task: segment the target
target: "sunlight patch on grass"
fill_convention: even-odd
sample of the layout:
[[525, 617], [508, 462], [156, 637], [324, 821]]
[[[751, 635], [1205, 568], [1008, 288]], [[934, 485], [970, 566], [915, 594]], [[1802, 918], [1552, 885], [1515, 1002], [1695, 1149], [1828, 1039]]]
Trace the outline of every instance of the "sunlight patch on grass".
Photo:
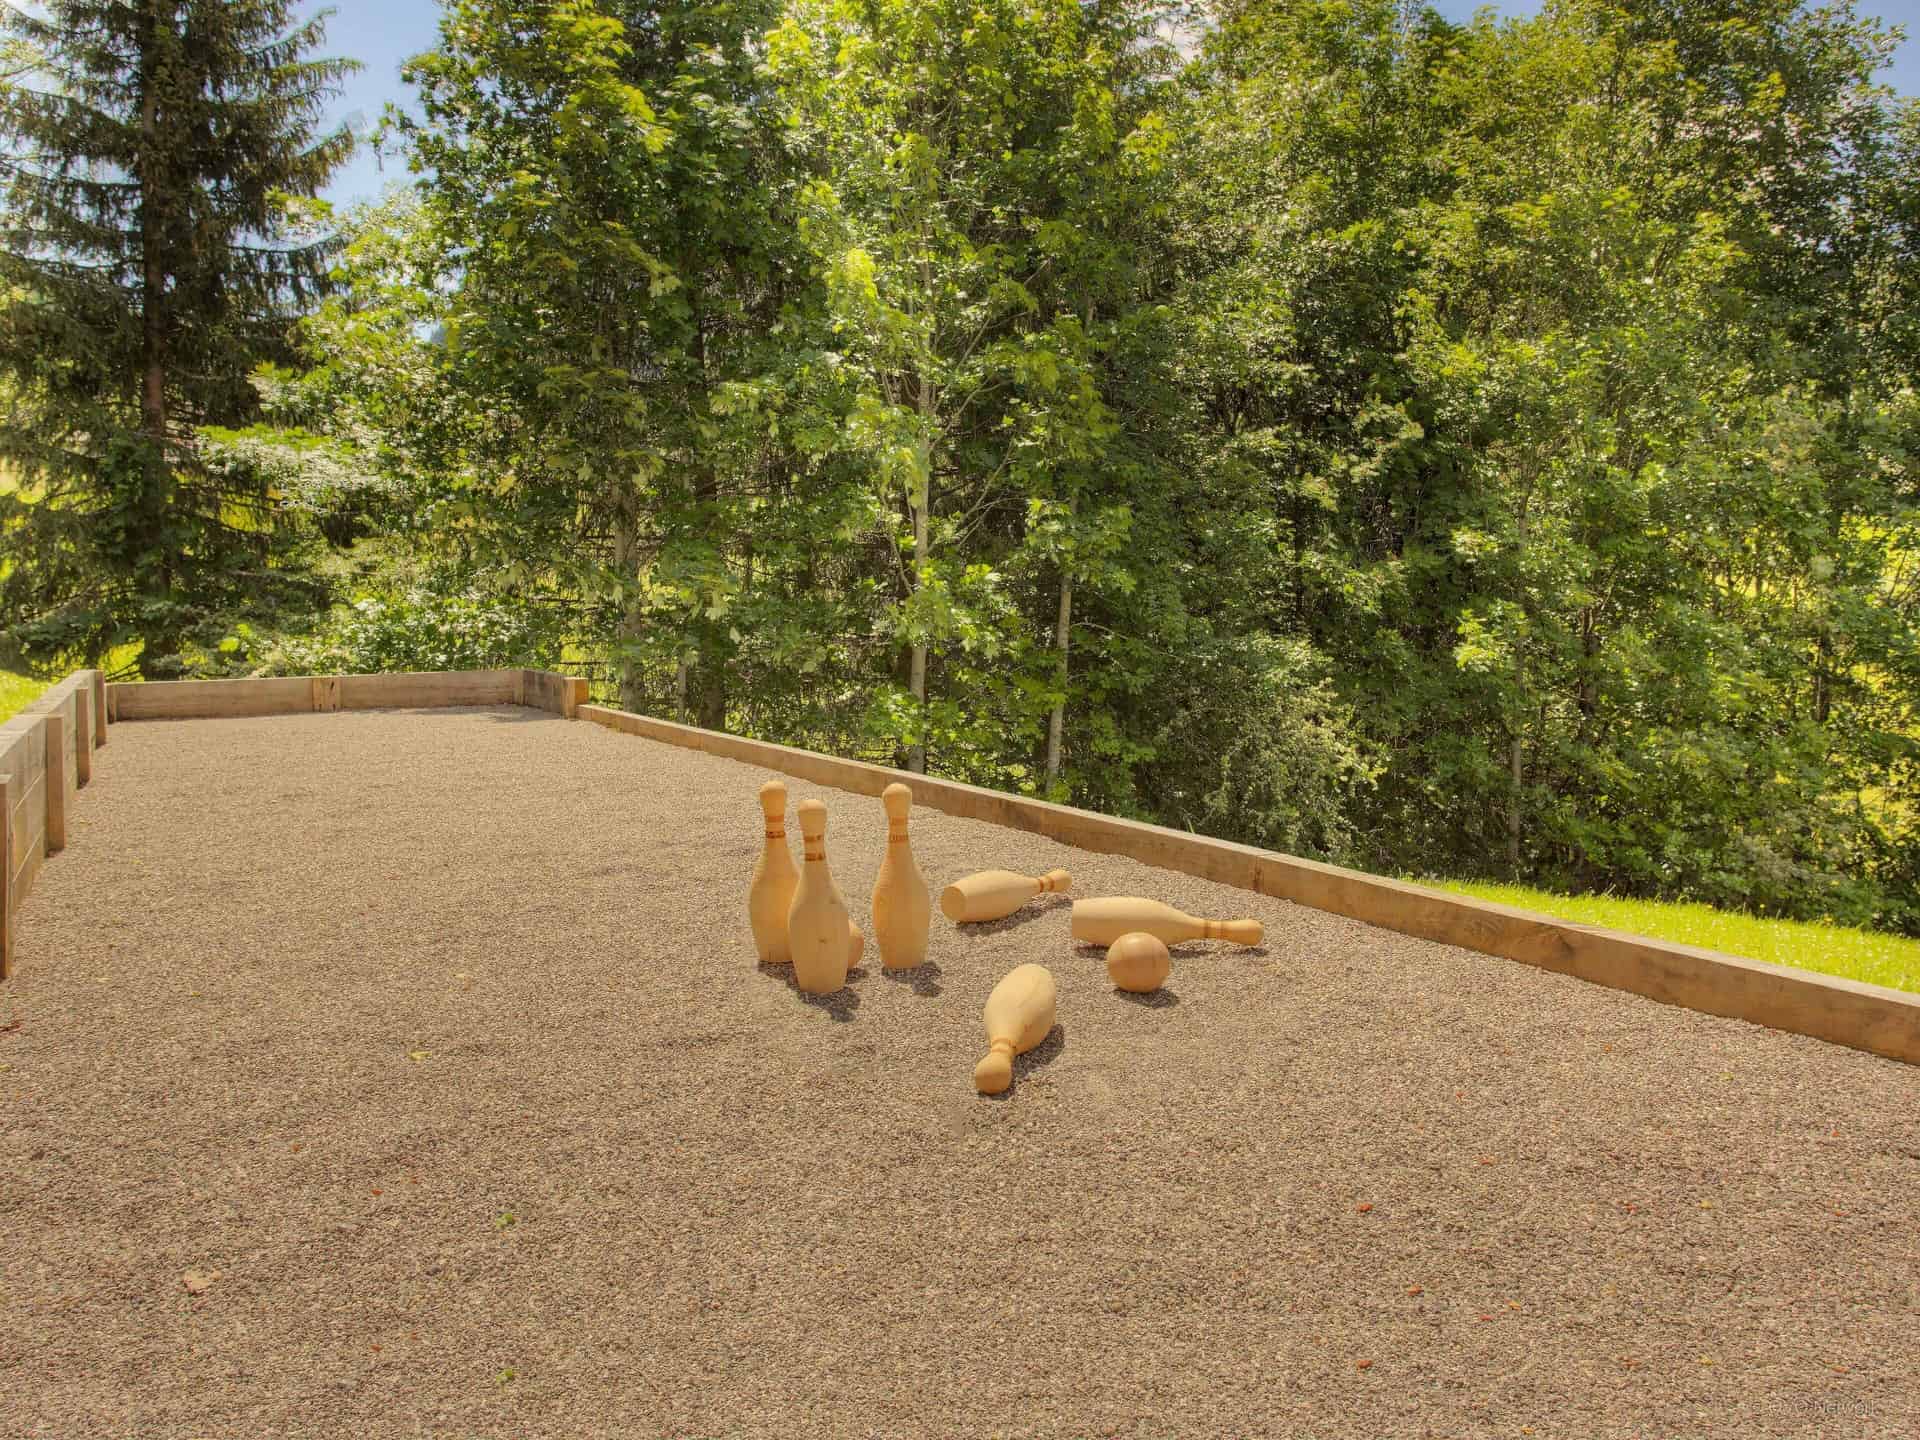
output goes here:
[[24, 706], [40, 695], [47, 687], [45, 682], [10, 672], [0, 671], [0, 721], [10, 718]]
[[1759, 918], [1705, 906], [1599, 896], [1564, 896], [1514, 885], [1428, 880], [1435, 887], [1569, 920], [1920, 993], [1920, 940], [1836, 926]]

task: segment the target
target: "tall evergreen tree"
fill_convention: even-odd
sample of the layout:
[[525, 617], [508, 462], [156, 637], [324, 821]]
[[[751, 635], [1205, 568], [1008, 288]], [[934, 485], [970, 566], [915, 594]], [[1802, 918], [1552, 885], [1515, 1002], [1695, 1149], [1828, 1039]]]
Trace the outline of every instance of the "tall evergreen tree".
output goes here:
[[294, 522], [269, 479], [241, 465], [211, 463], [196, 437], [201, 426], [245, 423], [257, 404], [248, 376], [259, 362], [287, 357], [292, 322], [324, 287], [333, 241], [298, 223], [298, 198], [312, 196], [352, 149], [349, 131], [323, 129], [325, 105], [355, 61], [305, 58], [323, 40], [325, 13], [295, 24], [291, 0], [50, 0], [35, 13], [5, 6], [0, 33], [31, 60], [0, 88], [0, 394], [12, 392], [0, 457], [20, 487], [0, 497], [0, 646], [42, 668], [138, 641], [141, 671], [150, 677], [179, 673], [183, 650], [220, 632], [234, 616], [313, 596], [296, 560], [311, 530]]

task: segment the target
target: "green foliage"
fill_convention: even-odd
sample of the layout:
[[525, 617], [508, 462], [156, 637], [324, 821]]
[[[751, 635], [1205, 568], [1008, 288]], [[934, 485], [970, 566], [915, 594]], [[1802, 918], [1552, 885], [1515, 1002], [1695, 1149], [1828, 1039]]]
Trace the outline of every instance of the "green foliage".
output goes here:
[[322, 39], [322, 18], [295, 23], [290, 0], [185, 5], [181, 0], [52, 0], [42, 8], [6, 7], [0, 37], [18, 63], [0, 82], [0, 136], [7, 154], [0, 231], [0, 400], [7, 408], [0, 458], [24, 483], [0, 498], [0, 527], [10, 562], [0, 581], [0, 648], [45, 671], [135, 642], [147, 675], [178, 673], [183, 651], [244, 615], [314, 605], [318, 590], [301, 572], [319, 539], [266, 475], [230, 454], [216, 459], [201, 448], [199, 427], [245, 423], [256, 409], [249, 371], [262, 360], [287, 357], [292, 319], [325, 285], [331, 241], [300, 197], [310, 197], [351, 149], [351, 135], [318, 130], [326, 102], [352, 63], [301, 58]]
[[1191, 139], [1190, 266], [1205, 277], [1187, 363], [1217, 462], [1273, 495], [1281, 550], [1275, 614], [1318, 651], [1382, 760], [1378, 783], [1357, 797], [1358, 858], [1394, 870], [1449, 856], [1488, 872], [1911, 928], [1914, 837], [1864, 801], [1912, 772], [1912, 713], [1888, 702], [1915, 673], [1914, 595], [1887, 587], [1915, 525], [1912, 453], [1912, 115], [1868, 82], [1887, 39], [1849, 15], [1776, 3], [1733, 10], [1567, 4], [1528, 21], [1455, 27], [1384, 4], [1235, 6], [1211, 46]]
[[236, 670], [247, 674], [285, 675], [486, 669], [526, 666], [547, 669], [560, 651], [555, 626], [547, 613], [471, 590], [441, 590], [419, 587], [361, 598], [335, 609], [314, 633], [260, 638], [244, 625], [222, 642], [220, 650]]
[[1161, 41], [1175, 7], [1044, 0], [782, 0], [642, 6], [622, 0], [456, 0], [435, 51], [413, 63], [421, 114], [396, 129], [422, 175], [416, 195], [356, 217], [335, 296], [309, 322], [305, 368], [264, 377], [276, 433], [235, 425], [215, 441], [320, 516], [349, 512], [512, 614], [537, 604], [571, 644], [609, 662], [622, 704], [1394, 872], [1420, 868], [1920, 931], [1920, 477], [1920, 109], [1872, 83], [1891, 40], [1846, 7], [1566, 0], [1531, 18], [1457, 25], [1398, 0], [1267, 0], [1210, 6], [1202, 51], [1185, 61]]

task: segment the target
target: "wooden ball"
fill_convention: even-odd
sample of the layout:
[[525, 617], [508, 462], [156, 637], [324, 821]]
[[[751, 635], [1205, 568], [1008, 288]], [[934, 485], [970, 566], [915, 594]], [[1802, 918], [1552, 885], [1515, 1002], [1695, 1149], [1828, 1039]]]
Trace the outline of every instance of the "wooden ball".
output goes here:
[[1152, 934], [1136, 931], [1120, 935], [1107, 951], [1107, 969], [1116, 988], [1135, 993], [1149, 993], [1160, 987], [1170, 975], [1171, 961], [1167, 946]]

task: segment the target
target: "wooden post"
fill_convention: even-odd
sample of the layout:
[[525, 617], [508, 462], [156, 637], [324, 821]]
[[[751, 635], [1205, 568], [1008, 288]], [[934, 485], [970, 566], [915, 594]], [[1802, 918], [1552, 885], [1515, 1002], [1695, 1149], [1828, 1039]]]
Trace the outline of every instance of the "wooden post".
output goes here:
[[109, 720], [108, 690], [103, 668], [93, 670], [93, 698], [94, 730], [93, 743], [96, 747], [106, 745]]
[[572, 719], [577, 717], [579, 707], [589, 701], [589, 681], [583, 677], [563, 677], [561, 685], [562, 693], [562, 713], [565, 718]]
[[65, 848], [67, 815], [66, 771], [64, 752], [68, 725], [65, 715], [57, 711], [46, 715], [42, 723], [46, 752], [47, 773], [44, 778], [46, 790], [46, 853], [50, 855]]
[[335, 712], [339, 711], [340, 693], [340, 681], [338, 676], [314, 676], [311, 681], [312, 699], [312, 709], [317, 712]]
[[82, 687], [75, 690], [76, 736], [75, 752], [76, 768], [76, 789], [88, 785], [91, 781], [94, 728], [93, 720], [95, 692], [92, 687]]
[[5, 980], [11, 975], [12, 961], [13, 925], [11, 888], [14, 865], [12, 834], [12, 778], [10, 774], [0, 773], [0, 982]]

